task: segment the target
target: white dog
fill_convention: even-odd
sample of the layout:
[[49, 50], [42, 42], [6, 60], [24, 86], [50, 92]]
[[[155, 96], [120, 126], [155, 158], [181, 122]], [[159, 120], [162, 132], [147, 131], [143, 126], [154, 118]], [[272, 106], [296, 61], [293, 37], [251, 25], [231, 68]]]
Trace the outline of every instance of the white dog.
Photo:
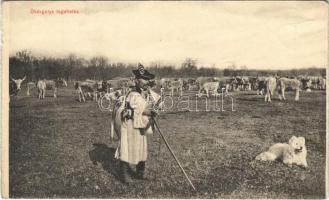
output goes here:
[[307, 151], [305, 144], [305, 138], [303, 137], [298, 137], [294, 136], [289, 139], [289, 144], [283, 143], [279, 143], [275, 144], [269, 148], [269, 150], [260, 154], [256, 157], [256, 161], [257, 160], [267, 161], [282, 160], [284, 164], [286, 164], [290, 166], [294, 164], [305, 167], [305, 168], [308, 166], [306, 161]]

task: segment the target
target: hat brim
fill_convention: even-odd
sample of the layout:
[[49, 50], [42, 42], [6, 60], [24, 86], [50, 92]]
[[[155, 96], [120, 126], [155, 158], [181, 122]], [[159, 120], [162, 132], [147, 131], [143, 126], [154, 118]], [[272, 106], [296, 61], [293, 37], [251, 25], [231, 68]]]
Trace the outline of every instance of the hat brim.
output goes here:
[[139, 70], [133, 70], [132, 69], [133, 73], [137, 79], [151, 80], [155, 78], [155, 76], [147, 71], [146, 69], [144, 72], [144, 74], [140, 74]]

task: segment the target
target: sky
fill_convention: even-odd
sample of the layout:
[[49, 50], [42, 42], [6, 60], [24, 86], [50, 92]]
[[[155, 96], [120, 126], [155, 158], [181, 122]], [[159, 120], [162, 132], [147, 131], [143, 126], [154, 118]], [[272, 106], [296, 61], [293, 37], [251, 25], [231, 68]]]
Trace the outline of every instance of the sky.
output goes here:
[[[55, 56], [65, 56], [72, 53], [89, 59], [94, 56], [105, 56], [112, 62], [143, 63], [147, 65], [153, 62], [164, 64], [172, 64], [178, 66], [187, 58], [196, 59], [199, 66], [208, 66], [225, 67], [230, 65], [241, 66], [257, 69], [281, 69], [285, 68], [328, 67], [328, 10], [326, 2], [318, 1], [222, 1], [193, 2], [187, 1], [181, 2], [177, 1], [163, 2], [156, 1], [136, 2], [96, 2], [92, 1], [84, 2], [71, 2], [4, 2], [10, 11], [6, 13], [8, 25], [5, 31], [9, 36], [9, 50], [11, 54], [23, 49], [27, 49], [38, 55]], [[74, 9], [79, 11], [79, 14], [51, 15], [31, 14], [31, 9], [40, 10]]]

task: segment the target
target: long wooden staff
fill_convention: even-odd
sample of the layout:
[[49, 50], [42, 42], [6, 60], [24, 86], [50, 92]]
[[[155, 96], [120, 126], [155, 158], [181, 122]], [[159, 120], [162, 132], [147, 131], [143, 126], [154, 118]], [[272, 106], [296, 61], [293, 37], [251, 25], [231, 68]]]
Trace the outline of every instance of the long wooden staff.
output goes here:
[[166, 139], [162, 133], [159, 127], [157, 122], [154, 117], [152, 117], [154, 124], [157, 129], [159, 134], [160, 134], [161, 137], [164, 141], [167, 147], [174, 158], [176, 162], [179, 166], [189, 183], [192, 187], [195, 192], [196, 190], [193, 184], [189, 178], [185, 171], [176, 157], [173, 151], [168, 143]]

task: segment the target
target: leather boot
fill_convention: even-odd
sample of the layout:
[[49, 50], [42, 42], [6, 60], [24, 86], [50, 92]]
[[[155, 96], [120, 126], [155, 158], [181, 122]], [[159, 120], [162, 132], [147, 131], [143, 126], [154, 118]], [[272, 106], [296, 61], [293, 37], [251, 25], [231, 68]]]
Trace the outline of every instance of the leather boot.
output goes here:
[[129, 170], [129, 164], [125, 162], [121, 161], [120, 164], [120, 174], [122, 182], [128, 184], [132, 182], [131, 175], [130, 177]]
[[143, 161], [139, 162], [136, 166], [136, 178], [139, 179], [146, 179], [144, 178], [145, 166], [145, 161]]

